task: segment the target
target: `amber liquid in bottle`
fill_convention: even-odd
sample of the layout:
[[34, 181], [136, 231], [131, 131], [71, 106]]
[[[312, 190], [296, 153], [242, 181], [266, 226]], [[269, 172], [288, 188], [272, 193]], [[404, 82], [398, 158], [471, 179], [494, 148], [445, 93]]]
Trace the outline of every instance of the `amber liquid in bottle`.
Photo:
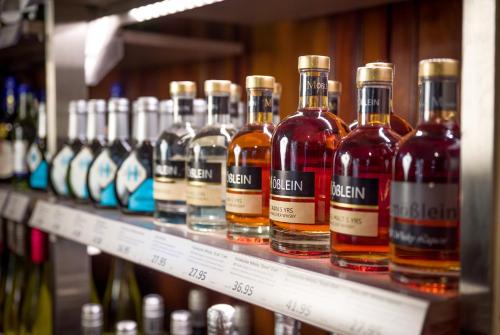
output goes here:
[[427, 291], [439, 293], [449, 289], [456, 289], [458, 285], [460, 265], [459, 258], [459, 186], [460, 146], [459, 127], [456, 119], [457, 101], [457, 77], [452, 77], [423, 78], [420, 87], [420, 120], [414, 135], [403, 139], [394, 161], [394, 175], [392, 185], [390, 247], [391, 256], [390, 271], [393, 280]]
[[270, 215], [271, 229], [270, 233], [272, 249], [285, 254], [306, 257], [329, 256], [329, 212], [330, 186], [333, 154], [345, 132], [338, 127], [337, 117], [328, 111], [327, 93], [328, 79], [328, 70], [302, 69], [300, 75], [300, 94], [298, 111], [285, 119], [278, 125], [272, 138]]
[[328, 92], [328, 108], [330, 112], [337, 116], [338, 124], [339, 122], [339, 127], [343, 129], [346, 134], [350, 132], [349, 126], [348, 126], [344, 120], [339, 117], [338, 116], [339, 112], [340, 100], [340, 92]]
[[365, 82], [358, 91], [358, 116], [359, 126], [354, 130], [342, 141], [334, 157], [334, 169], [332, 181], [332, 196], [330, 216], [332, 263], [339, 266], [361, 271], [387, 271], [389, 242], [388, 237], [389, 226], [390, 182], [392, 171], [392, 162], [397, 144], [400, 139], [399, 135], [391, 130], [389, 122], [391, 86], [390, 82]]
[[267, 243], [269, 239], [269, 210], [271, 143], [271, 138], [274, 131], [272, 105], [272, 89], [258, 88], [248, 89], [248, 117], [249, 123], [242, 128], [233, 138], [228, 148], [226, 202], [226, 217], [228, 224], [228, 239], [239, 242], [248, 243]]

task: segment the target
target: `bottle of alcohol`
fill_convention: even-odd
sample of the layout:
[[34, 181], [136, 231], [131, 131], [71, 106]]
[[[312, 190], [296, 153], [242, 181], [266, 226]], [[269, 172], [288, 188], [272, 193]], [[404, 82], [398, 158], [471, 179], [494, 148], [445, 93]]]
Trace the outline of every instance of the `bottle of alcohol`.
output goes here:
[[116, 328], [116, 335], [138, 335], [138, 326], [136, 322], [131, 320], [122, 320], [124, 321], [119, 321], [116, 325], [115, 330]]
[[173, 102], [172, 98], [167, 100], [163, 100], [159, 102], [159, 128], [158, 126], [159, 136], [160, 136], [162, 132], [163, 132], [170, 128], [174, 123], [173, 106]]
[[170, 318], [170, 335], [191, 335], [193, 334], [191, 318], [191, 313], [186, 310], [176, 310], [171, 313]]
[[[402, 137], [409, 133], [413, 130], [412, 126], [405, 120], [397, 114], [394, 113], [393, 108], [393, 97], [391, 92], [390, 103], [390, 110], [391, 108], [390, 116], [390, 123], [391, 129], [397, 133]], [[394, 74], [394, 64], [385, 62], [372, 62], [365, 65], [367, 67], [388, 67], [392, 69]], [[358, 120], [354, 120], [349, 126], [350, 131], [354, 129], [358, 126]], [[392, 82], [391, 85], [392, 87]]]
[[13, 175], [13, 151], [12, 144], [9, 139], [9, 136], [12, 129], [12, 122], [14, 121], [16, 114], [16, 79], [10, 76], [5, 79], [3, 95], [2, 96], [2, 117], [0, 123], [0, 182], [9, 182]]
[[228, 148], [226, 195], [226, 217], [228, 224], [227, 236], [231, 240], [254, 243], [269, 243], [269, 190], [271, 150], [271, 138], [274, 131], [274, 126], [272, 122], [272, 98], [274, 83], [274, 78], [269, 76], [247, 76], [246, 81], [248, 105], [248, 122], [233, 138]]
[[188, 308], [191, 314], [192, 325], [193, 331], [193, 335], [205, 335], [207, 327], [206, 323], [207, 299], [207, 291], [200, 289], [190, 289], [188, 296]]
[[26, 155], [30, 144], [34, 141], [36, 129], [33, 121], [31, 117], [31, 110], [33, 101], [33, 97], [28, 86], [24, 84], [20, 85], [18, 90], [19, 96], [16, 121], [13, 124], [10, 139], [12, 144], [13, 156], [13, 176], [15, 185], [23, 189], [28, 188], [28, 177], [29, 173], [26, 159]]
[[234, 306], [235, 311], [234, 314], [234, 330], [235, 334], [240, 335], [251, 335], [251, 313], [249, 305], [245, 304], [238, 304]]
[[103, 331], [102, 332], [103, 324], [103, 313], [101, 305], [94, 303], [87, 303], [82, 306], [81, 317], [81, 335], [102, 335]]
[[192, 124], [194, 115], [193, 104], [193, 100], [196, 94], [196, 86], [194, 82], [188, 81], [170, 82], [170, 91], [173, 101], [173, 111], [174, 123], [167, 128], [164, 128], [162, 133], [158, 139], [155, 149], [155, 166], [154, 170], [155, 176], [154, 184], [155, 212], [155, 218], [160, 222], [165, 223], [186, 224], [186, 188], [185, 171], [187, 147], [190, 140], [194, 137], [195, 133]]
[[207, 80], [204, 85], [208, 103], [208, 125], [200, 130], [190, 142], [188, 148], [187, 171], [186, 175], [188, 180], [187, 195], [187, 222], [189, 228], [199, 231], [213, 231], [222, 230], [227, 228], [225, 213], [225, 192], [227, 149], [230, 141], [236, 130], [230, 123], [229, 104], [230, 82], [226, 80]]
[[51, 162], [50, 167], [49, 181], [52, 191], [59, 197], [65, 197], [69, 196], [68, 178], [67, 177], [70, 163], [76, 153], [80, 151], [86, 140], [87, 118], [87, 104], [85, 100], [76, 100], [69, 103], [68, 137], [64, 145], [54, 156]]
[[229, 335], [233, 334], [234, 330], [234, 316], [235, 310], [233, 306], [225, 304], [218, 304], [210, 307], [207, 311], [207, 320], [208, 328], [207, 335]]
[[[328, 107], [329, 111], [337, 116], [339, 115], [340, 101], [341, 90], [342, 88], [340, 81], [330, 80], [328, 82]], [[339, 116], [338, 120], [342, 129], [347, 133], [351, 132], [348, 126]]]
[[280, 121], [280, 103], [282, 91], [282, 86], [279, 82], [275, 82], [273, 89], [273, 106], [272, 110], [273, 114], [273, 122], [276, 126]]
[[103, 300], [104, 322], [104, 333], [112, 333], [117, 322], [123, 320], [134, 320], [139, 323], [142, 320], [141, 315], [141, 296], [135, 276], [133, 264], [122, 259], [114, 258], [113, 261]]
[[205, 99], [194, 99], [193, 106], [194, 104], [194, 115], [193, 128], [198, 130], [199, 129], [203, 128], [207, 123], [207, 103]]
[[129, 101], [125, 98], [111, 98], [108, 103], [108, 127], [107, 146], [98, 154], [90, 165], [88, 175], [87, 185], [90, 198], [96, 207], [109, 208], [113, 208], [117, 206], [117, 200], [115, 192], [115, 179], [118, 168], [122, 163], [131, 151], [131, 147], [129, 143]]
[[37, 119], [38, 127], [37, 136], [34, 141], [30, 146], [26, 158], [30, 174], [29, 181], [29, 185], [31, 189], [44, 191], [47, 190], [48, 184], [48, 162], [46, 140], [46, 132], [47, 122], [45, 106], [45, 102], [40, 102], [38, 109], [38, 121]]
[[334, 157], [334, 169], [331, 186], [331, 199], [330, 218], [332, 254], [331, 261], [336, 265], [362, 271], [388, 271], [388, 242], [390, 191], [390, 182], [392, 171], [392, 162], [400, 136], [389, 127], [390, 105], [393, 71], [388, 67], [360, 67], [357, 71], [358, 101], [358, 120], [359, 126], [342, 141]]
[[231, 82], [230, 89], [230, 103], [229, 105], [230, 123], [237, 129], [241, 128], [244, 124], [244, 113], [242, 103], [241, 104], [242, 89], [240, 85]]
[[90, 99], [87, 104], [87, 135], [86, 142], [74, 156], [69, 165], [69, 169], [67, 174], [69, 189], [74, 199], [78, 201], [87, 201], [89, 196], [87, 181], [87, 177], [90, 165], [93, 160], [102, 150], [106, 144], [106, 104], [105, 100], [99, 99]]
[[132, 105], [132, 109], [131, 126], [130, 126], [132, 137], [131, 135], [131, 139], [132, 147], [136, 147], [137, 143], [137, 134], [138, 124], [137, 120], [138, 110], [138, 102], [140, 98], [133, 101]]
[[50, 286], [51, 266], [47, 256], [47, 238], [46, 234], [37, 229], [32, 228], [30, 234], [31, 262], [26, 285], [26, 289], [23, 293], [20, 321], [20, 335], [41, 334], [52, 334], [52, 299]]
[[338, 125], [338, 118], [333, 114], [328, 112], [328, 101], [327, 97], [330, 57], [313, 55], [299, 57], [300, 85], [300, 94], [298, 111], [285, 119], [277, 126], [272, 138], [270, 214], [271, 229], [270, 234], [272, 249], [285, 254], [300, 256], [327, 256], [329, 252], [329, 213], [328, 206], [330, 195], [330, 184], [332, 169], [332, 158], [340, 140], [345, 133]]
[[144, 297], [143, 302], [143, 335], [160, 335], [164, 334], [164, 304], [163, 299], [160, 295], [154, 294], [149, 294]]
[[275, 316], [274, 333], [276, 335], [300, 335], [301, 331], [301, 322], [292, 318], [279, 313], [275, 313], [274, 316]]
[[418, 125], [414, 134], [403, 139], [394, 159], [394, 171], [391, 186], [391, 212], [390, 241], [391, 261], [390, 266], [391, 278], [399, 282], [433, 292], [438, 292], [457, 288], [460, 268], [459, 245], [460, 201], [459, 193], [460, 163], [460, 130], [457, 119], [458, 101], [459, 65], [457, 61], [452, 59], [427, 59], [419, 63], [419, 84], [420, 92], [419, 105], [420, 115]]
[[153, 97], [142, 97], [138, 99], [137, 109], [137, 144], [120, 166], [116, 175], [115, 190], [120, 208], [123, 212], [133, 214], [151, 214], [154, 212], [153, 183], [153, 155], [155, 140], [157, 135], [158, 109], [158, 100]]

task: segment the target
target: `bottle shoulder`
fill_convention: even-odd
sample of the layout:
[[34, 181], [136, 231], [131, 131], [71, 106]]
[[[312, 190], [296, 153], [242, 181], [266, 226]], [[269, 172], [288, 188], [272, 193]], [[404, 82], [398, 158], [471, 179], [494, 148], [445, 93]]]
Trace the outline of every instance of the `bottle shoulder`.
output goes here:
[[372, 126], [365, 126], [361, 127], [357, 127], [346, 136], [342, 140], [339, 145], [338, 150], [339, 153], [349, 153], [357, 155], [364, 155], [369, 156], [386, 153], [390, 154], [396, 149], [401, 138], [398, 134], [388, 127]]
[[208, 143], [206, 144], [210, 146], [209, 142], [216, 142], [219, 144], [228, 145], [232, 138], [236, 133], [236, 129], [231, 125], [217, 124], [207, 126], [199, 130], [194, 137], [190, 140], [190, 146], [195, 144], [199, 144], [198, 142]]
[[241, 147], [266, 146], [270, 146], [273, 132], [274, 132], [274, 126], [271, 124], [266, 124], [262, 125], [246, 125], [235, 134], [230, 143], [230, 147], [237, 145]]

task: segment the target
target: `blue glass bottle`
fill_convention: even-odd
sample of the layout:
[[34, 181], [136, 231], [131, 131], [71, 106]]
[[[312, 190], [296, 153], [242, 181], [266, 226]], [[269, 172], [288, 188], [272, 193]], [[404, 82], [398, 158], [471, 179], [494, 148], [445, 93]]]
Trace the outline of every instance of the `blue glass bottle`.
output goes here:
[[31, 189], [45, 191], [48, 187], [48, 162], [46, 140], [47, 119], [46, 114], [45, 104], [42, 100], [38, 107], [37, 134], [34, 142], [30, 146], [26, 158], [27, 163], [30, 174], [29, 179], [29, 185]]
[[117, 170], [115, 185], [115, 190], [120, 208], [124, 213], [149, 215], [153, 213], [155, 208], [153, 196], [153, 153], [155, 141], [158, 131], [158, 100], [153, 97], [140, 97], [137, 102], [137, 131], [136, 140], [137, 144]]

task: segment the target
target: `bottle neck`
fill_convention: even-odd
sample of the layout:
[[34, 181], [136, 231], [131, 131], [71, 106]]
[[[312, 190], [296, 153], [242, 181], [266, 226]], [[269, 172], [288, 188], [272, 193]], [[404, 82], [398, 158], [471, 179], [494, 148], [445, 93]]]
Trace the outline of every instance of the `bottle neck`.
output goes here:
[[336, 115], [338, 115], [339, 112], [340, 96], [338, 92], [330, 92], [332, 93], [328, 93], [328, 107], [329, 111]]
[[24, 92], [20, 94], [18, 104], [18, 119], [21, 120], [25, 120], [28, 118], [29, 100], [29, 94], [26, 92]]
[[45, 234], [41, 231], [32, 227], [31, 232], [30, 240], [31, 254], [31, 262], [34, 264], [41, 264], [45, 261], [46, 257], [46, 251]]
[[390, 105], [392, 88], [390, 84], [376, 83], [378, 84], [366, 84], [358, 89], [358, 124], [362, 126], [367, 125], [390, 126]]
[[207, 98], [208, 120], [208, 125], [217, 124], [230, 124], [229, 103], [229, 94], [221, 94], [219, 95], [209, 95]]
[[189, 119], [193, 117], [194, 111], [194, 95], [181, 95], [172, 97], [173, 103], [173, 123], [185, 123]]
[[136, 141], [140, 144], [146, 141], [154, 142], [157, 136], [158, 122], [158, 113], [153, 111], [139, 111], [137, 114], [137, 134]]
[[39, 111], [38, 116], [38, 122], [37, 137], [40, 139], [44, 139], [46, 138], [47, 120], [46, 116], [45, 105], [43, 104], [44, 105], [41, 104], [38, 111]]
[[272, 123], [273, 115], [273, 104], [272, 89], [248, 89], [247, 94], [248, 98], [247, 105], [247, 117], [248, 123], [253, 124], [259, 124]]
[[108, 142], [112, 143], [111, 142], [117, 139], [128, 139], [129, 135], [128, 117], [129, 117], [128, 113], [120, 112], [110, 112], [108, 116]]
[[327, 90], [328, 90], [328, 71], [308, 70], [300, 72], [299, 101], [299, 109], [320, 109], [327, 110], [328, 106]]
[[106, 116], [105, 113], [88, 113], [87, 120], [87, 139], [89, 142], [95, 139], [104, 140], [105, 136], [106, 136], [105, 131], [105, 121]]
[[456, 78], [433, 78], [431, 79], [424, 79], [419, 86], [420, 95], [419, 102], [419, 123], [435, 123], [456, 122], [457, 112], [458, 82]]

